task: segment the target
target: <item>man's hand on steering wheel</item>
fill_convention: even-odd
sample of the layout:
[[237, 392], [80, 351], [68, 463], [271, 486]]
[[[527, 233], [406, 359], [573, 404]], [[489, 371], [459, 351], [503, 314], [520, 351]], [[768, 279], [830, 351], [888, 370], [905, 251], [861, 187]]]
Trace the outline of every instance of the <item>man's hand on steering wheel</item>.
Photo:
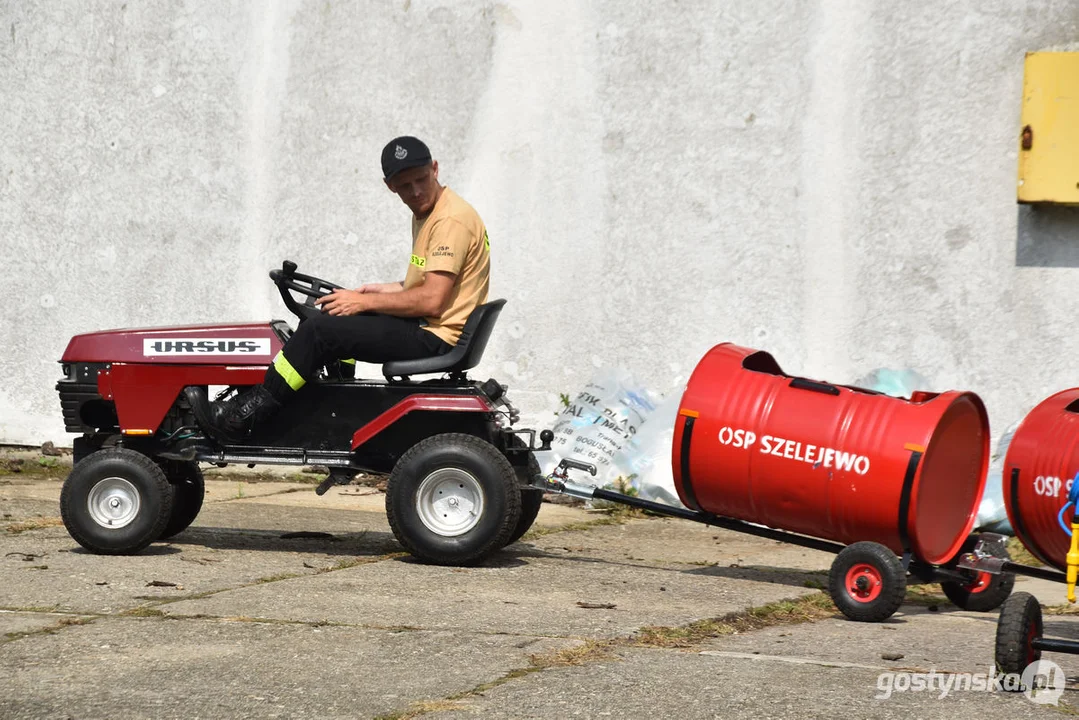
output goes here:
[[369, 304], [363, 293], [353, 290], [338, 289], [315, 300], [315, 304], [321, 306], [322, 310], [333, 316], [339, 316], [356, 315], [369, 309]]

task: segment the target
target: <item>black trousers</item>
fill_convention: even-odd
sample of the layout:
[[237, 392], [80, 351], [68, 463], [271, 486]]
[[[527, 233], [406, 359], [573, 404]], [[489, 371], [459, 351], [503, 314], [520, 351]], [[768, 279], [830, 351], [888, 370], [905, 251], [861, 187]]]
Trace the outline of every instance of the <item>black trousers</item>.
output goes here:
[[321, 315], [302, 321], [282, 350], [284, 361], [276, 359], [266, 375], [266, 389], [280, 401], [286, 400], [288, 395], [312, 377], [319, 368], [336, 360], [351, 359], [359, 362], [376, 363], [424, 358], [446, 353], [453, 347], [422, 327], [420, 318], [403, 318], [375, 313], [364, 313], [359, 315], [345, 316]]

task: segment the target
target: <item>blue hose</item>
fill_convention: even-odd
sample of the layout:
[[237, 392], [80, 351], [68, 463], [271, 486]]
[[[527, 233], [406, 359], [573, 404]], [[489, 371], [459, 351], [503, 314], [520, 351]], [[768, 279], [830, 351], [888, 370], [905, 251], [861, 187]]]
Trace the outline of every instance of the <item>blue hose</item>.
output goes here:
[[1068, 502], [1063, 506], [1058, 514], [1058, 522], [1060, 526], [1070, 538], [1072, 535], [1072, 531], [1065, 523], [1063, 518], [1065, 513], [1068, 508], [1074, 506], [1079, 507], [1079, 473], [1078, 471], [1072, 481], [1068, 496]]
[[[1069, 507], [1073, 506], [1074, 502], [1069, 500], [1061, 509], [1058, 515], [1058, 522], [1066, 534], [1070, 537], [1072, 536], [1072, 531], [1065, 523], [1063, 517], [1065, 512]], [[1074, 483], [1072, 487], [1075, 487]]]

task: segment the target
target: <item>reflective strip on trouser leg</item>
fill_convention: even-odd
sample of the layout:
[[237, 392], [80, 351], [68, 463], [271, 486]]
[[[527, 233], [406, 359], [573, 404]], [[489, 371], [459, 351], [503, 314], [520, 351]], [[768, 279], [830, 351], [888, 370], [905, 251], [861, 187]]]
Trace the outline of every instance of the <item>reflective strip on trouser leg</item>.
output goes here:
[[305, 385], [306, 381], [295, 369], [282, 352], [279, 352], [273, 362], [273, 366], [276, 371], [285, 381], [292, 390], [297, 391]]

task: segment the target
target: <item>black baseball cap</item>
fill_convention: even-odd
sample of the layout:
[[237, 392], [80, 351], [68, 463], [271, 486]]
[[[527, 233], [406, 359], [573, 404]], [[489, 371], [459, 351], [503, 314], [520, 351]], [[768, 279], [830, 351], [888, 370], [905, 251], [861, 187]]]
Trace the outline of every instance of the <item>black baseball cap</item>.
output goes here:
[[411, 136], [402, 136], [390, 141], [382, 151], [381, 162], [385, 180], [389, 180], [398, 173], [404, 170], [429, 164], [432, 160], [428, 147], [420, 140]]

